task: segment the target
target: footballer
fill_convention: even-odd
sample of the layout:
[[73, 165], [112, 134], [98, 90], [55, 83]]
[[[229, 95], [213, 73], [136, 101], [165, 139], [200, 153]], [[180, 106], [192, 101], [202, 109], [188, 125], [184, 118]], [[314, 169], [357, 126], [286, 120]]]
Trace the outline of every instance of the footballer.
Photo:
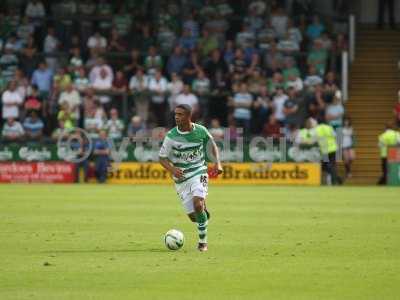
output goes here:
[[172, 128], [166, 135], [159, 153], [160, 162], [163, 167], [172, 174], [176, 190], [191, 221], [196, 223], [199, 237], [198, 250], [203, 252], [208, 250], [207, 239], [207, 228], [210, 215], [206, 208], [205, 204], [208, 188], [208, 175], [207, 170], [206, 155], [209, 149], [215, 165], [211, 171], [214, 175], [219, 175], [223, 171], [219, 156], [219, 152], [216, 144], [207, 129], [203, 126], [195, 123], [191, 121], [192, 111], [190, 105], [181, 104], [176, 107], [174, 112], [175, 114], [176, 127]]

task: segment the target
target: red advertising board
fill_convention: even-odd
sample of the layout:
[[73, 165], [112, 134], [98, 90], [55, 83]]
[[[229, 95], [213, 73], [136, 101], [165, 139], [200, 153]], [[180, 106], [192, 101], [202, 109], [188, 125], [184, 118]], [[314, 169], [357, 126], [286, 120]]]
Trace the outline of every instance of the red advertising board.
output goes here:
[[70, 183], [74, 182], [75, 176], [75, 165], [71, 163], [63, 162], [0, 162], [0, 183]]

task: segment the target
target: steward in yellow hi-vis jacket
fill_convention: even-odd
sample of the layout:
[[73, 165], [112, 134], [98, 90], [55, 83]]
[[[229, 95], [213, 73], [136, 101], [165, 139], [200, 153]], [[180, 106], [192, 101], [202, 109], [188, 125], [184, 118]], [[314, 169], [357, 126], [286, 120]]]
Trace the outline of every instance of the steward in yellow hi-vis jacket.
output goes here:
[[388, 123], [385, 127], [385, 131], [381, 134], [380, 134], [378, 138], [379, 144], [381, 161], [382, 171], [382, 175], [379, 180], [377, 184], [384, 185], [387, 183], [387, 161], [388, 147], [393, 146], [399, 145], [400, 143], [400, 133], [394, 130], [394, 126], [390, 123]]

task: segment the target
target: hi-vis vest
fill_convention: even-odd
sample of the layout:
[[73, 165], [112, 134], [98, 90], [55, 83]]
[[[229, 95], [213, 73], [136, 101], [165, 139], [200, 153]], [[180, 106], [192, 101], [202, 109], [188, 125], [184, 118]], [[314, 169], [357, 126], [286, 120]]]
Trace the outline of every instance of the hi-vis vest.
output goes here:
[[320, 150], [322, 154], [329, 154], [337, 151], [338, 146], [337, 145], [335, 132], [332, 126], [325, 124], [319, 124], [315, 129], [315, 131], [317, 138]]
[[387, 157], [388, 147], [390, 146], [394, 146], [400, 143], [400, 133], [396, 131], [391, 129], [387, 129], [384, 133], [380, 134], [378, 140], [379, 140], [380, 154], [381, 158], [385, 158]]

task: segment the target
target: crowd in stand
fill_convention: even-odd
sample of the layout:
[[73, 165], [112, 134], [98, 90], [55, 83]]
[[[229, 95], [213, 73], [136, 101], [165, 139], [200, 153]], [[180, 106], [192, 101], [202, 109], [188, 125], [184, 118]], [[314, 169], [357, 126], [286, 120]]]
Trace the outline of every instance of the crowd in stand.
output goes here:
[[139, 131], [156, 127], [170, 127], [174, 125], [173, 110], [176, 105], [183, 103], [193, 106], [195, 120], [211, 128], [211, 132], [220, 135], [224, 127], [242, 127], [247, 134], [277, 137], [284, 135], [290, 136], [299, 128], [303, 127], [308, 116], [318, 120], [325, 119], [335, 128], [341, 127], [344, 113], [338, 79], [341, 52], [347, 48], [345, 29], [339, 24], [323, 18], [313, 11], [312, 1], [292, 1], [292, 6], [288, 8], [283, 1], [264, 0], [244, 1], [205, 0], [185, 1], [184, 8], [179, 1], [121, 1], [93, 0], [77, 1], [67, 0], [56, 3], [48, 1], [33, 0], [29, 1], [7, 1], [0, 13], [0, 76], [2, 131], [2, 141], [40, 141], [52, 139], [76, 127], [84, 128], [92, 138], [97, 138], [101, 130], [107, 130], [109, 137], [118, 139], [126, 135], [133, 136]]

